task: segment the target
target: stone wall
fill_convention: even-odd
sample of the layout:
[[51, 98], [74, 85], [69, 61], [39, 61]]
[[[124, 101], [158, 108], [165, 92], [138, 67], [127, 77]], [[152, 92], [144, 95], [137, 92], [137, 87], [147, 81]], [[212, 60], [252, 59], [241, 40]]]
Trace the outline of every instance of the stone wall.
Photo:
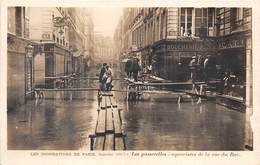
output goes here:
[[25, 48], [29, 42], [26, 40], [22, 39], [10, 34], [8, 34], [8, 44], [7, 61], [8, 59], [7, 68], [8, 68], [7, 75], [7, 106], [8, 110], [13, 109], [14, 109], [18, 106], [25, 103]]

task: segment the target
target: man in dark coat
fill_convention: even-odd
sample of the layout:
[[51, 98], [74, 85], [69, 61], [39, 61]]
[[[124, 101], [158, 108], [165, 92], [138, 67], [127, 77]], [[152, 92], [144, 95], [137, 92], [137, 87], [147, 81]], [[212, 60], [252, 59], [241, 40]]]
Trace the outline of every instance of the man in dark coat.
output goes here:
[[104, 80], [104, 74], [106, 73], [106, 69], [107, 63], [103, 63], [103, 65], [100, 71], [99, 77], [100, 87], [101, 90], [104, 90], [104, 88], [106, 80]]
[[130, 59], [128, 59], [125, 65], [125, 71], [129, 79], [131, 78], [131, 72], [132, 68], [131, 70], [132, 66], [132, 60]]
[[137, 82], [138, 73], [141, 69], [140, 65], [139, 64], [139, 59], [135, 58], [133, 61], [133, 62], [132, 66], [133, 64], [132, 68], [133, 76], [135, 82]]

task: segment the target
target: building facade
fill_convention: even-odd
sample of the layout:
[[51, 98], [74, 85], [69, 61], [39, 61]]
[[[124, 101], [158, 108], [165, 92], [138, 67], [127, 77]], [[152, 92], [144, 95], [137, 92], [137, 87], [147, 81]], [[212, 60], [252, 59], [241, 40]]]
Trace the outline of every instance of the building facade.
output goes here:
[[93, 24], [89, 9], [77, 8], [49, 7], [8, 7], [8, 34], [7, 38], [8, 50], [8, 109], [14, 108], [18, 105], [25, 103], [27, 97], [33, 96], [34, 88], [40, 87], [51, 88], [55, 86], [55, 81], [51, 78], [69, 75], [73, 73], [84, 74], [88, 71], [89, 60], [92, 58], [94, 52], [93, 31]]
[[90, 60], [93, 55], [94, 47], [94, 43], [93, 39], [94, 31], [93, 22], [91, 16], [90, 11], [85, 8], [68, 8], [68, 12], [70, 17], [71, 25], [70, 27], [69, 25], [69, 35], [70, 33], [69, 40], [69, 47], [73, 54], [74, 63], [73, 64], [74, 72], [81, 74], [86, 74], [87, 71], [90, 64]]
[[128, 8], [124, 9], [124, 13], [115, 34], [115, 41], [120, 50], [118, 50], [122, 59], [135, 55], [141, 60], [142, 66], [152, 65], [154, 75], [173, 81], [188, 81], [190, 72], [189, 63], [194, 55], [197, 57], [199, 66], [203, 66], [204, 59], [209, 56], [209, 63], [211, 67], [211, 78], [222, 80], [226, 73], [230, 76], [228, 93], [226, 93], [227, 97], [221, 96], [225, 99], [228, 98], [229, 102], [237, 100], [236, 105], [242, 105], [242, 110], [246, 113], [245, 132], [245, 145], [252, 149], [253, 145], [253, 136], [250, 121], [252, 114], [252, 95], [253, 91], [252, 82], [253, 79], [252, 74], [252, 8], [159, 8]]
[[30, 32], [30, 39], [39, 45], [40, 45], [42, 50], [34, 56], [35, 83], [36, 87], [38, 86], [53, 87], [54, 84], [52, 79], [45, 78], [48, 77], [56, 77], [68, 75], [75, 73], [83, 75], [87, 73], [87, 61], [91, 56], [90, 52], [93, 48], [93, 42], [91, 42], [93, 33], [93, 25], [90, 14], [88, 13], [87, 9], [79, 8], [48, 7], [44, 8], [36, 8], [32, 7], [30, 11]]
[[[190, 73], [188, 64], [194, 55], [199, 59], [198, 63], [202, 64], [204, 59], [209, 55], [212, 67], [211, 78], [221, 78], [225, 72], [229, 72], [231, 75], [235, 75], [238, 79], [236, 83], [245, 87], [246, 77], [246, 60], [247, 56], [251, 56], [251, 17], [252, 13], [250, 8], [157, 8], [125, 8], [122, 19], [118, 25], [118, 29], [115, 34], [122, 33], [121, 38], [115, 35], [115, 41], [120, 48], [121, 56], [130, 56], [134, 54], [140, 59], [143, 67], [149, 65], [153, 65], [153, 74], [174, 81], [188, 81]], [[239, 96], [245, 97], [245, 90], [236, 90], [240, 91]]]
[[30, 91], [31, 86], [32, 82], [31, 76], [31, 72], [27, 70], [27, 57], [26, 59], [27, 54], [25, 49], [28, 44], [30, 44], [29, 37], [29, 28], [28, 24], [29, 20], [28, 13], [29, 15], [29, 9], [24, 7], [8, 7], [8, 17], [7, 28], [8, 32], [7, 37], [7, 67], [8, 67], [7, 74], [7, 101], [8, 109], [13, 109], [25, 103], [26, 93]]
[[114, 48], [114, 43], [112, 38], [107, 36], [107, 37], [104, 36], [100, 34], [96, 34], [94, 37], [94, 46], [95, 44], [94, 51], [94, 55], [95, 63], [98, 64], [106, 63], [111, 64], [116, 63], [117, 59], [116, 58], [116, 54]]

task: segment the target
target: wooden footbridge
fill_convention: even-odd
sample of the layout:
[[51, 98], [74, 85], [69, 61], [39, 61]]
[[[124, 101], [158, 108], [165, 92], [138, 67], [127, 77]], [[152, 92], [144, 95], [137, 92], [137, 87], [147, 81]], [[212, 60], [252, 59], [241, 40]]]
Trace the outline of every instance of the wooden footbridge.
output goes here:
[[[116, 92], [125, 92], [127, 95], [127, 100], [140, 100], [142, 97], [144, 93], [150, 93], [154, 90], [150, 90], [153, 88], [161, 89], [161, 87], [166, 88], [164, 87], [168, 88], [170, 87], [174, 91], [178, 93], [183, 93], [180, 95], [176, 95], [176, 97], [181, 97], [184, 95], [188, 95], [209, 100], [213, 100], [215, 99], [215, 95], [207, 95], [206, 91], [207, 91], [210, 86], [215, 86], [219, 84], [221, 82], [217, 81], [211, 81], [207, 83], [205, 82], [191, 82], [193, 81], [185, 82], [173, 82], [161, 80], [152, 81], [146, 82], [142, 82], [140, 81], [136, 82], [131, 79], [125, 78], [124, 80], [127, 84], [127, 88], [125, 89], [114, 89], [111, 91]], [[41, 88], [35, 88], [35, 97], [38, 98], [43, 98], [45, 92], [56, 92], [61, 91], [65, 92], [80, 91], [97, 91], [100, 89], [98, 88], [55, 88], [51, 89]], [[88, 79], [96, 79], [93, 77], [88, 77]], [[180, 89], [182, 88], [187, 88], [185, 89]]]
[[[190, 82], [173, 82], [161, 80], [157, 80], [156, 82], [143, 82], [139, 81], [135, 82], [135, 81], [131, 79], [125, 78], [125, 80], [128, 84], [127, 91], [128, 89], [128, 93], [129, 93], [136, 96], [136, 98], [140, 98], [140, 97], [145, 91], [146, 90], [150, 91], [150, 87], [155, 87], [159, 88], [164, 87], [169, 87], [174, 89], [177, 88], [177, 90], [173, 90], [173, 91], [183, 93], [176, 97], [183, 97], [181, 96], [185, 94], [194, 97], [198, 97], [199, 99], [204, 98], [202, 99], [213, 100], [215, 99], [215, 96], [211, 95], [207, 95], [206, 91], [209, 90], [213, 90], [216, 88], [213, 86], [217, 86], [220, 82], [221, 81], [213, 81], [207, 82], [207, 83], [202, 81], [200, 82], [188, 81]], [[187, 89], [180, 89], [178, 88], [183, 88], [184, 87]]]
[[93, 150], [125, 150], [126, 148], [125, 143], [125, 139], [126, 135], [123, 133], [122, 128], [122, 119], [120, 114], [120, 110], [119, 110], [114, 97], [112, 93], [110, 92], [100, 92], [98, 98], [99, 98], [98, 107], [98, 116], [96, 122], [96, 127], [94, 133], [91, 135], [89, 135], [90, 141], [90, 149]]

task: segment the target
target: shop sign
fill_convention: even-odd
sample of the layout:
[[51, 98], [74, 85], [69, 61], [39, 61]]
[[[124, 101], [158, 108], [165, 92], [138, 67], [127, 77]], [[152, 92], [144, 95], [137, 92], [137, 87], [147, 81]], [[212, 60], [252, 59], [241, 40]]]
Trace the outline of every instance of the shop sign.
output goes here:
[[224, 39], [217, 42], [219, 50], [220, 49], [226, 49], [235, 48], [244, 47], [244, 39], [242, 38], [240, 39]]
[[166, 48], [168, 50], [187, 51], [199, 51], [204, 50], [204, 48], [202, 44], [200, 43], [183, 43], [182, 42], [178, 43], [168, 44]]

